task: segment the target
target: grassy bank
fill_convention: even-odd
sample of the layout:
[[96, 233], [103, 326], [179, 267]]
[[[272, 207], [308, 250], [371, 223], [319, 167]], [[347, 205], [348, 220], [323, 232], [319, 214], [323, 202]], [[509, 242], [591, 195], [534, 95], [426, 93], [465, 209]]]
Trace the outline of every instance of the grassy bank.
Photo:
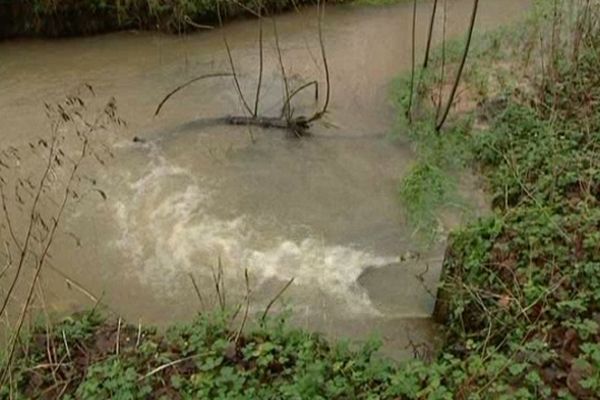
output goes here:
[[[275, 13], [313, 2], [306, 0], [265, 0], [261, 2], [204, 0], [0, 0], [0, 39], [22, 36], [36, 36], [55, 37], [87, 35], [127, 29], [154, 30], [177, 33], [193, 30], [193, 26], [186, 21], [190, 19], [197, 24], [218, 25], [217, 5], [220, 4], [220, 10], [223, 20], [252, 15], [251, 10], [255, 10], [260, 3], [268, 13]], [[336, 0], [337, 3], [345, 0]]]
[[[453, 190], [439, 183], [452, 179], [446, 172], [472, 166], [481, 172], [491, 198], [493, 214], [451, 234], [435, 315], [447, 328], [446, 346], [437, 365], [456, 362], [450, 375], [443, 377], [441, 385], [449, 389], [454, 398], [574, 398], [600, 398], [600, 163], [598, 156], [600, 141], [600, 82], [596, 71], [600, 55], [600, 32], [598, 28], [598, 4], [593, 2], [577, 7], [572, 2], [537, 1], [528, 20], [518, 25], [479, 38], [471, 49], [468, 67], [459, 88], [453, 118], [444, 130], [437, 134], [433, 123], [439, 114], [439, 98], [447, 98], [464, 44], [456, 42], [438, 50], [431, 68], [416, 74], [423, 77], [413, 124], [407, 127], [420, 159], [399, 189], [406, 206], [420, 210], [420, 204], [444, 205]], [[408, 104], [407, 78], [396, 93], [400, 107]], [[408, 122], [401, 113], [400, 125], [406, 127]]]
[[[599, 14], [594, 9], [579, 9], [571, 19], [542, 3], [524, 24], [477, 39], [449, 124], [438, 134], [434, 128], [440, 83], [445, 96], [463, 45], [453, 42], [435, 54], [428, 70], [418, 74], [423, 76], [412, 125], [403, 120], [398, 123], [409, 132], [420, 160], [400, 187], [404, 203], [428, 222], [420, 224], [423, 228], [435, 218], [421, 206], [442, 207], [453, 191], [446, 171], [474, 166], [481, 173], [492, 200], [492, 213], [452, 234], [444, 263], [443, 277], [435, 316], [445, 324], [446, 338], [443, 348], [433, 361], [416, 360], [397, 365], [376, 356], [376, 342], [359, 347], [331, 343], [314, 334], [290, 328], [284, 319], [251, 322], [242, 333], [239, 322], [225, 312], [201, 316], [191, 324], [173, 327], [163, 334], [145, 328], [104, 321], [93, 313], [83, 314], [51, 327], [35, 330], [22, 340], [9, 384], [0, 389], [0, 398], [21, 398], [144, 399], [148, 398], [269, 399], [597, 399], [600, 392], [600, 110], [600, 83], [597, 71], [600, 54]], [[401, 117], [407, 102], [406, 84], [410, 79], [401, 80], [396, 95]], [[445, 65], [445, 78], [440, 77], [441, 64]], [[553, 38], [538, 46], [541, 38]]]
[[[395, 389], [389, 386], [390, 364], [371, 357], [377, 346], [370, 344], [355, 352], [343, 344], [332, 345], [317, 335], [291, 329], [281, 320], [269, 320], [248, 329], [242, 334], [238, 328], [232, 328], [231, 314], [221, 312], [199, 317], [191, 324], [171, 327], [165, 334], [157, 334], [154, 330], [108, 322], [95, 313], [82, 314], [53, 327], [51, 335], [43, 328], [31, 335], [29, 343], [16, 365], [11, 384], [0, 389], [0, 398], [19, 398], [138, 399], [321, 399], [372, 398], [378, 394], [384, 396], [393, 395]], [[54, 361], [49, 363], [49, 353]]]

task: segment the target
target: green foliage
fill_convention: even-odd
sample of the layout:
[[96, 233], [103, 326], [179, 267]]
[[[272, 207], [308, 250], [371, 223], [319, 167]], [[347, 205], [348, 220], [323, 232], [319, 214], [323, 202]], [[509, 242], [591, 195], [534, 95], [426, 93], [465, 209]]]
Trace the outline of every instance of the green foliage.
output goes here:
[[[580, 383], [583, 388], [594, 393], [600, 393], [600, 343], [586, 343], [581, 346], [582, 353], [575, 362], [579, 369], [585, 372], [585, 378]], [[596, 328], [596, 334], [598, 333]]]
[[92, 335], [97, 328], [105, 321], [104, 317], [100, 312], [90, 311], [92, 312], [87, 312], [77, 315], [65, 318], [62, 322], [60, 326], [61, 331], [64, 332], [65, 336], [75, 340], [85, 340]]
[[[598, 344], [600, 340], [600, 234], [600, 176], [597, 156], [600, 143], [600, 111], [591, 105], [600, 101], [597, 67], [600, 48], [596, 25], [581, 23], [587, 19], [598, 21], [598, 12], [579, 10], [579, 17], [568, 20], [562, 10], [569, 3], [542, 1], [534, 13], [520, 29], [486, 35], [475, 42], [463, 83], [481, 106], [475, 113], [456, 116], [449, 128], [432, 140], [426, 127], [434, 114], [432, 105], [417, 102], [416, 120], [407, 131], [404, 113], [400, 111], [401, 126], [415, 144], [420, 162], [403, 181], [404, 201], [411, 213], [426, 221], [433, 217], [415, 208], [421, 202], [431, 210], [443, 203], [442, 174], [450, 169], [444, 158], [451, 157], [478, 165], [486, 178], [495, 214], [471, 224], [453, 234], [445, 261], [439, 303], [448, 329], [446, 345], [435, 366], [441, 367], [449, 355], [457, 360], [452, 372], [461, 378], [453, 381], [444, 376], [443, 384], [456, 397], [457, 389], [463, 398], [484, 399], [595, 398], [598, 392]], [[447, 146], [438, 152], [435, 143], [454, 133], [457, 122], [474, 116], [487, 125], [478, 132], [465, 131], [457, 147]], [[512, 66], [526, 67], [536, 51], [545, 55], [546, 69], [530, 68], [527, 80]], [[440, 80], [430, 71], [420, 90], [419, 99], [434, 92]], [[462, 46], [458, 43], [446, 46], [445, 52], [448, 71]], [[539, 48], [539, 32], [550, 32], [558, 25], [556, 38]], [[397, 102], [401, 108], [407, 104], [407, 86], [397, 92]], [[440, 49], [433, 53], [433, 68], [441, 66]], [[572, 42], [581, 40], [577, 52], [572, 49]], [[423, 387], [415, 383], [415, 391]], [[494, 107], [485, 107], [495, 101]]]
[[[237, 4], [231, 1], [207, 0], [9, 0], [9, 2], [19, 3], [10, 17], [4, 18], [0, 17], [0, 37], [25, 35], [66, 36], [92, 34], [116, 30], [137, 29], [161, 30], [177, 34], [194, 28], [185, 21], [189, 18], [197, 23], [217, 25], [218, 21], [217, 5], [219, 4], [222, 19], [228, 19], [250, 14], [246, 8], [256, 8], [258, 3], [253, 1], [244, 1]], [[278, 12], [291, 9], [299, 5], [313, 4], [307, 0], [266, 0], [261, 3], [269, 12]], [[346, 0], [335, 0], [340, 3]]]
[[114, 356], [92, 365], [88, 368], [83, 382], [78, 387], [73, 398], [85, 400], [90, 399], [107, 399], [124, 400], [145, 399], [152, 392], [152, 388], [148, 385], [138, 385], [138, 376], [135, 366], [128, 366], [116, 356]]
[[445, 173], [435, 165], [431, 165], [424, 162], [419, 162], [413, 166], [401, 183], [400, 188], [400, 195], [410, 221], [417, 229], [425, 232], [430, 235], [434, 234], [438, 224], [437, 219], [438, 208], [443, 205], [449, 191], [453, 189], [449, 180]]
[[[509, 367], [499, 370], [495, 381], [507, 380], [510, 388], [519, 388], [513, 395], [524, 398], [591, 398], [598, 393], [598, 377], [597, 344], [600, 340], [599, 322], [600, 304], [600, 237], [597, 233], [600, 227], [600, 177], [597, 156], [600, 135], [597, 109], [588, 108], [588, 102], [600, 99], [588, 57], [584, 53], [578, 60], [564, 64], [554, 72], [556, 80], [541, 86], [534, 101], [522, 102], [513, 99], [496, 117], [491, 127], [473, 137], [473, 153], [488, 180], [495, 210], [494, 218], [478, 222], [454, 236], [450, 254], [445, 263], [444, 291], [447, 295], [449, 335], [448, 352], [467, 355], [469, 346], [491, 358], [501, 355], [507, 358]], [[600, 47], [589, 41], [586, 53], [596, 53]], [[520, 375], [519, 381], [511, 383], [506, 374]], [[561, 377], [568, 377], [569, 387]], [[586, 96], [579, 95], [586, 88]]]
[[[171, 328], [162, 336], [146, 331], [142, 334], [140, 343], [134, 346], [131, 340], [136, 329], [128, 326], [117, 328], [115, 324], [90, 322], [89, 315], [76, 316], [56, 325], [48, 342], [42, 330], [33, 332], [29, 354], [21, 354], [13, 372], [16, 389], [12, 392], [2, 389], [0, 398], [36, 396], [45, 391], [51, 392], [55, 382], [50, 374], [40, 381], [33, 372], [37, 366], [47, 362], [46, 345], [52, 342], [58, 352], [73, 361], [57, 367], [56, 375], [69, 375], [72, 383], [66, 390], [67, 398], [88, 399], [145, 399], [150, 394], [163, 393], [168, 399], [174, 396], [186, 399], [208, 398], [215, 399], [371, 399], [383, 397], [404, 381], [401, 375], [392, 382], [395, 367], [389, 362], [374, 355], [380, 344], [372, 340], [357, 349], [344, 343], [333, 345], [318, 335], [291, 328], [284, 319], [268, 320], [240, 336], [231, 327], [231, 315], [221, 312], [197, 317], [191, 324], [182, 324]], [[121, 352], [116, 354], [116, 334], [118, 328], [121, 336]], [[69, 355], [63, 354], [65, 342], [70, 344]], [[79, 368], [70, 368], [71, 363], [77, 363]]]
[[[434, 113], [430, 110], [423, 108], [422, 112], [427, 114], [409, 124], [405, 112], [399, 112], [395, 131], [397, 136], [406, 136], [412, 143], [418, 160], [403, 178], [399, 186], [399, 195], [406, 212], [407, 220], [423, 238], [428, 242], [436, 239], [439, 235], [441, 227], [439, 221], [440, 211], [444, 208], [452, 207], [456, 209], [464, 209], [464, 202], [457, 192], [459, 172], [469, 163], [471, 157], [468, 146], [468, 133], [470, 129], [470, 120], [466, 118], [452, 127], [451, 131], [444, 135], [440, 135], [435, 131], [434, 122]], [[405, 110], [408, 104], [410, 95], [410, 79], [405, 76], [394, 83], [392, 97], [399, 110]], [[422, 79], [422, 87], [429, 85], [432, 77], [428, 72], [418, 72]]]

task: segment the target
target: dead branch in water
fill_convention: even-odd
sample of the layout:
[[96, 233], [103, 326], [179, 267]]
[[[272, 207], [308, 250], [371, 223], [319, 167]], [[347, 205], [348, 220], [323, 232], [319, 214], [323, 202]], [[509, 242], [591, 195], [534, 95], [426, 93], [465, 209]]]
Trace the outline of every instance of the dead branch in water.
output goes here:
[[[305, 83], [291, 91], [284, 63], [276, 23], [273, 18], [273, 29], [278, 62], [283, 83], [284, 95], [280, 115], [276, 117], [260, 115], [259, 110], [264, 71], [263, 24], [263, 7], [262, 2], [258, 1], [257, 10], [250, 9], [258, 20], [258, 76], [253, 107], [251, 108], [242, 91], [241, 86], [234, 62], [231, 49], [225, 35], [223, 36], [224, 44], [231, 73], [217, 73], [205, 74], [186, 82], [167, 94], [159, 104], [154, 115], [159, 113], [165, 103], [175, 94], [184, 88], [197, 81], [209, 78], [231, 76], [239, 99], [248, 115], [230, 116], [215, 119], [215, 121], [232, 125], [240, 125], [279, 129], [288, 131], [295, 137], [308, 136], [311, 124], [323, 118], [328, 110], [331, 98], [331, 79], [328, 60], [324, 41], [322, 24], [325, 11], [325, 1], [318, 0], [317, 4], [318, 18], [318, 38], [326, 84], [324, 104], [311, 115], [294, 117], [291, 105], [293, 98], [304, 90], [313, 86], [315, 87], [315, 101], [319, 100], [319, 86], [316, 80]], [[217, 1], [217, 15], [220, 27], [222, 25], [220, 10], [220, 1]], [[243, 8], [250, 8], [245, 4]], [[238, 4], [237, 0], [232, 0]]]
[[309, 128], [309, 121], [302, 117], [300, 117], [288, 120], [276, 117], [256, 117], [234, 116], [230, 116], [222, 119], [231, 125], [249, 125], [267, 128], [286, 129], [299, 134], [307, 134], [306, 130]]

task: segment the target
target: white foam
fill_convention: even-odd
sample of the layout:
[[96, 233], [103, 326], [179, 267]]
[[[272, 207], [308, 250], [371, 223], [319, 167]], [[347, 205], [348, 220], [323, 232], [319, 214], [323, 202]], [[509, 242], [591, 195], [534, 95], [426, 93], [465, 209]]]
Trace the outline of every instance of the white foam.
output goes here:
[[222, 219], [211, 214], [210, 209], [215, 184], [195, 178], [186, 170], [170, 165], [161, 156], [155, 156], [148, 166], [147, 173], [130, 185], [130, 192], [123, 200], [115, 202], [115, 215], [120, 225], [122, 235], [117, 245], [128, 254], [134, 266], [133, 272], [143, 284], [151, 286], [157, 295], [170, 296], [189, 284], [187, 274], [191, 272], [208, 283], [217, 259], [221, 258], [228, 277], [242, 279], [243, 269], [248, 268], [256, 284], [260, 285], [272, 279], [283, 280], [295, 279], [294, 284], [329, 297], [347, 310], [358, 313], [376, 313], [363, 289], [356, 282], [365, 268], [381, 266], [399, 261], [396, 257], [381, 257], [366, 251], [348, 246], [329, 244], [310, 236], [300, 241], [294, 241], [284, 237], [284, 228], [280, 237], [264, 237], [264, 233], [256, 231], [247, 215], [231, 219]]

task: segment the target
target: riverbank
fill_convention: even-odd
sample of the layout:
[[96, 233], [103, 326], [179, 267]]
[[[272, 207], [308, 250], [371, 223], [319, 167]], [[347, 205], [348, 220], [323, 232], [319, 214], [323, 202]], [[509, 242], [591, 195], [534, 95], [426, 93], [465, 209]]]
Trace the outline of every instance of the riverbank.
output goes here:
[[[155, 30], [173, 33], [180, 33], [197, 29], [194, 24], [205, 25], [209, 27], [218, 25], [219, 16], [217, 8], [218, 0], [160, 0], [156, 1], [138, 0], [71, 0], [65, 1], [43, 0], [1, 0], [0, 5], [0, 39], [19, 37], [61, 37], [89, 35], [124, 30]], [[231, 1], [220, 2], [221, 19], [226, 20], [252, 15], [254, 7], [241, 2]], [[265, 0], [262, 4], [265, 10], [263, 13], [276, 13], [313, 3], [306, 0]], [[337, 4], [346, 0], [336, 0]]]
[[[452, 119], [439, 134], [434, 127], [452, 87], [465, 44], [452, 41], [437, 52], [430, 68], [415, 75], [423, 76], [410, 133], [420, 159], [401, 186], [401, 196], [406, 205], [420, 211], [419, 204], [444, 205], [453, 193], [447, 170], [474, 167], [480, 171], [491, 198], [492, 214], [451, 234], [434, 316], [447, 328], [446, 344], [436, 365], [449, 368], [439, 385], [457, 398], [563, 398], [596, 399], [600, 390], [600, 235], [600, 177], [597, 154], [600, 145], [599, 80], [595, 71], [599, 54], [598, 9], [583, 6], [571, 8], [569, 2], [539, 2], [525, 22], [478, 39], [471, 48], [468, 64], [458, 89]], [[407, 109], [410, 78], [405, 78], [397, 94], [399, 107]], [[400, 114], [400, 126], [408, 126], [404, 112]]]

